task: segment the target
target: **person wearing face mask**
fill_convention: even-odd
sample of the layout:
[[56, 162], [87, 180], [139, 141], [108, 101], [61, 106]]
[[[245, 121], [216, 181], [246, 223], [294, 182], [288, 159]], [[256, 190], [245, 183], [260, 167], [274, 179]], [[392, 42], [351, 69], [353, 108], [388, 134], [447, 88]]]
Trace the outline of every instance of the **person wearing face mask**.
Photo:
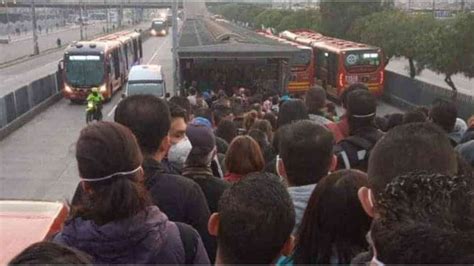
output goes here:
[[171, 131], [172, 119], [168, 104], [163, 100], [151, 95], [136, 95], [125, 98], [117, 107], [115, 113], [115, 121], [129, 128], [135, 135], [144, 157], [143, 166], [146, 187], [149, 191], [153, 201], [168, 217], [172, 221], [182, 222], [193, 226], [200, 234], [212, 263], [215, 256], [216, 242], [215, 238], [210, 236], [207, 229], [207, 222], [210, 216], [210, 212], [204, 195], [199, 185], [185, 177], [178, 175], [170, 174], [163, 161], [170, 149], [170, 144], [184, 138], [174, 138], [181, 130]]
[[169, 102], [171, 119], [171, 124], [169, 134], [171, 146], [168, 152], [167, 157], [164, 163], [167, 166], [170, 173], [181, 174], [182, 169], [187, 158], [191, 150], [192, 146], [189, 140], [186, 135], [186, 133], [188, 118], [186, 110], [175, 104]]

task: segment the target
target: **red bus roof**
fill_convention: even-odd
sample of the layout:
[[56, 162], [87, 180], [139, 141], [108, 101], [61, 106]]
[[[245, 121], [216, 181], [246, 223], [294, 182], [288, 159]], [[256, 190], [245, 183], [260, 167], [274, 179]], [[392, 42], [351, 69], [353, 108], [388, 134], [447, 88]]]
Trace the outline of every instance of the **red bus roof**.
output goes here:
[[308, 47], [296, 42], [277, 36], [274, 35], [265, 31], [262, 31], [258, 30], [257, 32], [258, 34], [268, 38], [272, 39], [281, 43], [291, 45], [300, 49], [307, 49]]
[[59, 231], [64, 221], [67, 217], [68, 211], [63, 203], [55, 202], [25, 201], [9, 200], [0, 200], [0, 244], [2, 251], [0, 254], [0, 265], [6, 265], [11, 259], [33, 243], [39, 242], [44, 240], [51, 235]]
[[380, 50], [380, 48], [363, 44], [331, 37], [328, 37], [316, 32], [310, 30], [306, 30], [297, 30], [285, 31], [280, 34], [280, 36], [288, 40], [294, 41], [298, 43], [325, 50], [331, 51], [336, 53], [340, 53], [348, 51], [361, 50]]

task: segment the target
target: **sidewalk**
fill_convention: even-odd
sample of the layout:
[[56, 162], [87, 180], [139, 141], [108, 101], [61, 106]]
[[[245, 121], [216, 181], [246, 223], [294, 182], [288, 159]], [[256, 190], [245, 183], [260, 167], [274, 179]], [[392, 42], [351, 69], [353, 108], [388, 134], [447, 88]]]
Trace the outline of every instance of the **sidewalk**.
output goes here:
[[[45, 31], [42, 31], [41, 35], [38, 31], [38, 37], [49, 36], [47, 35], [54, 34], [64, 32], [72, 30], [79, 28], [79, 26], [77, 25], [67, 25], [69, 26], [62, 27], [58, 29], [50, 31], [49, 30], [47, 34]], [[20, 34], [19, 36], [15, 34], [13, 35], [9, 35], [10, 43], [13, 43], [31, 39], [33, 38], [32, 33], [33, 32], [27, 32], [27, 34], [26, 35]], [[0, 37], [8, 37], [4, 35]]]

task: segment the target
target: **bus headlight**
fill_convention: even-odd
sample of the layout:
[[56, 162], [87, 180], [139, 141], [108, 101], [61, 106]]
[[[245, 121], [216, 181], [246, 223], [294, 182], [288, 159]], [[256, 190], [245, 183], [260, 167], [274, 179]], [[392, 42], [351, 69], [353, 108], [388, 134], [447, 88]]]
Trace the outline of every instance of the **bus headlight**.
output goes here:
[[74, 92], [73, 91], [71, 87], [69, 87], [66, 83], [64, 87], [65, 92], [70, 93]]
[[101, 85], [99, 90], [101, 93], [105, 93], [107, 90], [107, 88], [106, 84], [102, 84], [104, 85]]
[[152, 29], [154, 30], [151, 30], [151, 35], [156, 36], [157, 33], [156, 30]]
[[166, 31], [164, 30], [162, 30], [161, 33], [162, 35], [166, 35]]

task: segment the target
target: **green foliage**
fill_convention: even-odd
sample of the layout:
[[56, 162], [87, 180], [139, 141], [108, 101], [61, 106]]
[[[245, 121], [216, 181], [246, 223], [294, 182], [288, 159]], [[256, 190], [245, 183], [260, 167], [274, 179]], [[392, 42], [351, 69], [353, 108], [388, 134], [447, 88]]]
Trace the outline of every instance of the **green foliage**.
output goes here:
[[438, 73], [442, 73], [446, 75], [445, 82], [454, 90], [456, 90], [455, 84], [451, 81], [451, 76], [461, 72], [468, 77], [474, 77], [474, 30], [474, 14], [463, 13], [458, 15], [453, 21], [449, 21], [437, 24], [435, 28], [429, 34], [425, 34], [420, 40], [418, 48], [418, 53], [416, 58], [419, 66], [428, 68]]
[[285, 30], [300, 29], [309, 29], [317, 31], [321, 31], [321, 18], [319, 14], [316, 10], [300, 10], [292, 12], [281, 20], [276, 28], [280, 32]]
[[386, 6], [382, 5], [382, 0], [360, 1], [351, 1], [329, 0], [321, 0], [320, 5], [321, 18], [322, 26], [326, 35], [342, 38], [346, 38], [347, 34], [355, 20], [373, 13], [382, 11]]
[[292, 11], [286, 10], [267, 9], [258, 15], [255, 19], [255, 25], [256, 27], [260, 27], [262, 26], [276, 28], [285, 17], [290, 15]]

